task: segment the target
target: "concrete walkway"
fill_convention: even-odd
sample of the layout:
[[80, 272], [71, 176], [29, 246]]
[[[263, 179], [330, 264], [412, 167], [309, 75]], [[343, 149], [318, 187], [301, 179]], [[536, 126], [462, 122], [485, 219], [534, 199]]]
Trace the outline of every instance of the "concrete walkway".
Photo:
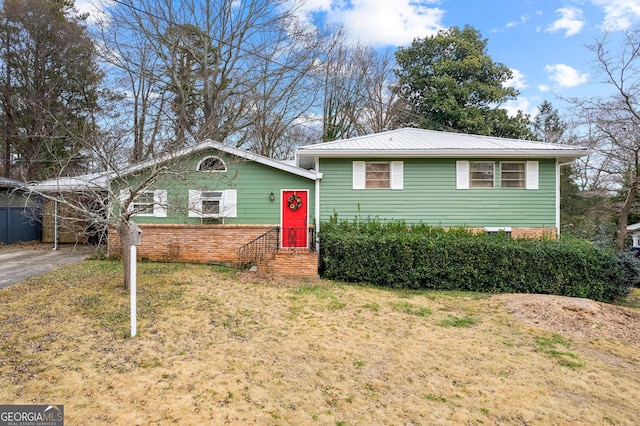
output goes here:
[[39, 275], [62, 267], [69, 264], [78, 262], [92, 255], [95, 251], [95, 247], [78, 245], [60, 246], [60, 250], [54, 250], [51, 248], [21, 248], [17, 246], [0, 247], [0, 290], [25, 280], [30, 277]]

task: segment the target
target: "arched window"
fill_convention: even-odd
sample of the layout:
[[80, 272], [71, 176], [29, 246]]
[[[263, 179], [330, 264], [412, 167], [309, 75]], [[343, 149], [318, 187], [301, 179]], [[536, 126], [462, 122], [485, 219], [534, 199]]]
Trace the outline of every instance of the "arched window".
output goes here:
[[214, 156], [210, 156], [203, 159], [198, 165], [198, 171], [217, 172], [227, 172], [226, 164], [219, 158]]

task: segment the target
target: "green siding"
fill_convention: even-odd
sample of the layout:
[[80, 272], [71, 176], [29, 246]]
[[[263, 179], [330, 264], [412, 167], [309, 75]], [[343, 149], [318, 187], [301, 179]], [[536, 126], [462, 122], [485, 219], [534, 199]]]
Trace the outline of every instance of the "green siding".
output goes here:
[[[232, 157], [225, 153], [210, 152], [201, 153], [172, 167], [175, 173], [164, 176], [149, 189], [158, 189], [167, 190], [167, 218], [147, 216], [134, 216], [134, 220], [139, 223], [223, 223], [217, 219], [188, 217], [188, 190], [214, 190], [235, 189], [237, 193], [237, 217], [224, 219], [224, 224], [280, 224], [280, 198], [282, 189], [309, 190], [309, 224], [314, 223], [314, 181], [309, 179], [254, 162]], [[196, 168], [200, 160], [211, 155], [215, 155], [223, 159], [227, 166], [227, 172], [197, 172]], [[133, 185], [144, 177], [144, 173], [129, 177], [128, 181]], [[119, 190], [116, 185], [113, 191], [117, 198]], [[270, 200], [270, 192], [274, 192], [275, 200]]]
[[[496, 188], [456, 190], [456, 159], [404, 159], [403, 190], [378, 189], [352, 190], [352, 161], [372, 161], [368, 159], [324, 159], [320, 160], [320, 171], [324, 174], [320, 186], [321, 220], [326, 220], [336, 212], [341, 219], [368, 218], [378, 218], [382, 220], [400, 219], [412, 223], [420, 222], [437, 226], [468, 226], [472, 227], [499, 226], [528, 227], [555, 226], [555, 195], [555, 159], [544, 159], [539, 161], [539, 190], [513, 189], [500, 189], [499, 184], [499, 162], [504, 160], [496, 160]], [[491, 159], [468, 159], [472, 161], [494, 161]], [[392, 161], [397, 159], [377, 159], [374, 161]], [[515, 158], [508, 161], [525, 161]]]

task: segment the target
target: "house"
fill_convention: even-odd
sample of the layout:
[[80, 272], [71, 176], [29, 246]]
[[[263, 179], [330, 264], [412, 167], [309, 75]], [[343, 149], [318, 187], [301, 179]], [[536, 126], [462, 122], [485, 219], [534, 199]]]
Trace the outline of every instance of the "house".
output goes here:
[[[32, 190], [41, 193], [55, 194], [66, 193], [66, 197], [88, 194], [113, 200], [110, 214], [119, 214], [120, 205], [128, 205], [134, 222], [142, 229], [142, 241], [137, 250], [139, 257], [156, 260], [174, 260], [236, 264], [240, 261], [252, 263], [269, 255], [268, 264], [262, 265], [263, 270], [274, 272], [296, 271], [304, 275], [317, 275], [317, 254], [315, 250], [315, 185], [322, 175], [316, 171], [303, 169], [289, 163], [278, 161], [212, 141], [207, 141], [161, 157], [146, 161], [113, 172], [47, 180], [31, 186]], [[114, 227], [108, 230], [108, 246], [110, 254], [119, 254], [120, 238]], [[132, 192], [135, 196], [131, 203], [126, 203]], [[59, 217], [57, 222], [63, 222], [67, 217]]]
[[[367, 136], [306, 146], [297, 149], [294, 163], [278, 161], [209, 140], [164, 157], [134, 165], [117, 174], [70, 178], [69, 185], [80, 182], [100, 186], [122, 205], [130, 209], [134, 221], [142, 230], [142, 241], [137, 250], [140, 257], [149, 259], [231, 263], [257, 262], [267, 272], [304, 275], [317, 275], [316, 231], [321, 233], [320, 224], [335, 215], [344, 219], [404, 220], [408, 223], [420, 222], [441, 227], [464, 227], [491, 232], [503, 230], [515, 237], [557, 237], [559, 233], [559, 170], [562, 165], [589, 152], [584, 149], [571, 146], [415, 129], [401, 129]], [[121, 245], [116, 231], [109, 229], [109, 249], [115, 251]], [[149, 180], [158, 169], [164, 170]], [[56, 190], [57, 181], [48, 188]]]
[[12, 244], [18, 242], [23, 242], [36, 240], [40, 240], [39, 204], [36, 200], [25, 198], [23, 189], [26, 184], [20, 181], [3, 177], [0, 177], [0, 244]]
[[405, 128], [371, 135], [301, 147], [296, 152], [296, 164], [301, 167], [315, 170], [323, 175], [319, 191], [319, 222], [324, 221], [334, 214], [343, 219], [364, 218], [376, 218], [380, 220], [403, 220], [409, 223], [420, 222], [435, 226], [450, 227], [464, 227], [491, 232], [500, 230], [511, 233], [512, 237], [558, 237], [560, 228], [559, 187], [559, 172], [562, 165], [588, 153], [585, 149], [573, 146], [410, 128]]

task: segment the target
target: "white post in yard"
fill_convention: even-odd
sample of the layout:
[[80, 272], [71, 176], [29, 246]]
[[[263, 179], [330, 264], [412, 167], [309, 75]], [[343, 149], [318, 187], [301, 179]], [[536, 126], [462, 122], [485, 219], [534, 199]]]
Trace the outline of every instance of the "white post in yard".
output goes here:
[[136, 320], [137, 316], [136, 311], [136, 265], [137, 249], [136, 245], [130, 245], [130, 294], [131, 328], [131, 337], [135, 337], [137, 333], [137, 327]]
[[137, 245], [141, 243], [141, 229], [133, 222], [129, 222], [130, 264], [130, 305], [131, 327], [131, 337], [135, 337], [137, 333], [137, 327], [136, 320], [137, 316], [136, 311], [136, 269], [137, 249]]

